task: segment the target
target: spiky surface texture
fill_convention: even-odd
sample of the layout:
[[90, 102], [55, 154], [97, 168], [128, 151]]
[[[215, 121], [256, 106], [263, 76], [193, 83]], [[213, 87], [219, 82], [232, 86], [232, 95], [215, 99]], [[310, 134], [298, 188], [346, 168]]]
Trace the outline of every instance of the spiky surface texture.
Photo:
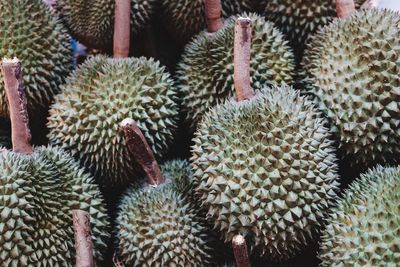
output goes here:
[[[205, 16], [205, 0], [161, 0], [161, 5], [163, 16], [167, 22], [167, 26], [172, 33], [184, 44], [207, 27]], [[246, 11], [252, 11], [252, 0], [221, 0], [222, 8], [222, 16], [226, 18], [232, 15]]]
[[359, 166], [362, 170], [380, 163], [398, 163], [400, 154], [400, 31], [399, 26], [400, 18], [396, 12], [380, 10], [359, 11], [348, 19], [338, 20], [321, 30], [312, 40], [310, 44], [310, 49], [305, 55], [303, 64], [306, 77], [303, 81], [307, 86], [306, 92], [314, 96], [319, 107], [330, 120], [345, 160], [354, 166]]
[[[293, 48], [298, 59], [301, 59], [306, 43], [309, 37], [318, 30], [319, 27], [326, 25], [332, 21], [336, 16], [336, 0], [263, 0], [261, 5], [263, 10], [263, 13], [267, 19], [275, 23], [278, 28], [287, 36], [290, 43]], [[362, 4], [363, 0], [355, 0], [357, 9]]]
[[84, 164], [92, 169], [102, 184], [114, 184], [123, 185], [131, 181], [132, 177], [136, 176], [139, 169], [135, 160], [128, 148], [120, 124], [126, 118], [131, 118], [137, 122], [153, 151], [156, 155], [161, 157], [166, 151], [173, 139], [178, 113], [178, 108], [176, 102], [176, 93], [169, 75], [157, 62], [143, 58], [111, 59], [104, 56], [96, 56], [86, 61], [68, 80], [62, 88], [62, 93], [56, 97], [55, 104], [51, 107], [48, 125], [50, 130], [49, 137], [51, 143], [59, 145], [68, 150], [81, 159]]
[[211, 257], [209, 253], [208, 242], [208, 230], [204, 225], [204, 219], [197, 214], [197, 210], [188, 202], [184, 194], [177, 192], [174, 188], [175, 183], [191, 184], [192, 176], [187, 176], [190, 172], [190, 164], [185, 161], [166, 162], [162, 167], [162, 172], [172, 183], [163, 185], [157, 188], [131, 189], [123, 198], [119, 207], [119, 213], [117, 217], [117, 234], [120, 259], [128, 266], [209, 266]]
[[[0, 3], [0, 58], [11, 58], [18, 57], [22, 62], [22, 68], [26, 93], [28, 104], [28, 110], [31, 115], [40, 108], [47, 108], [53, 99], [54, 95], [59, 92], [59, 85], [63, 83], [66, 77], [72, 69], [73, 58], [70, 46], [70, 40], [61, 24], [53, 17], [48, 9], [41, 0], [19, 0], [11, 1], [1, 0]], [[0, 72], [0, 117], [8, 117], [8, 111], [3, 78]]]
[[3, 266], [74, 266], [75, 260], [74, 238], [72, 216], [72, 209], [80, 209], [88, 211], [91, 217], [92, 236], [94, 245], [95, 259], [101, 260], [109, 237], [108, 228], [108, 219], [103, 201], [98, 188], [93, 182], [92, 178], [67, 154], [57, 148], [43, 147], [35, 149], [33, 155], [24, 155], [5, 150], [0, 151], [0, 261]]
[[[56, 9], [65, 25], [67, 26], [73, 36], [75, 37], [84, 44], [90, 47], [108, 49], [112, 46], [114, 27], [114, 20], [115, 0], [56, 0]], [[155, 0], [131, 0], [131, 30], [133, 33], [137, 33], [149, 23], [152, 15], [155, 10]]]
[[[234, 16], [225, 21], [223, 28], [218, 31], [215, 35], [211, 37], [205, 32], [202, 33], [189, 44], [187, 46], [182, 57], [182, 59], [177, 68], [177, 82], [179, 91], [183, 94], [182, 104], [186, 115], [186, 120], [191, 123], [193, 128], [208, 109], [219, 103], [223, 103], [226, 99], [234, 96], [234, 85], [233, 76], [234, 68], [233, 64], [234, 50], [234, 27], [237, 16]], [[266, 22], [262, 17], [254, 14], [243, 14], [252, 20], [253, 34], [251, 52], [251, 76], [253, 88], [259, 88], [266, 84], [277, 83], [291, 83], [293, 79], [294, 69], [294, 57], [282, 35], [270, 22]]]
[[328, 224], [322, 239], [320, 257], [322, 261], [321, 266], [398, 266], [400, 259], [400, 230], [399, 226], [400, 218], [400, 167], [394, 168], [390, 167], [384, 168], [380, 166], [362, 175], [360, 179], [352, 183], [344, 195], [339, 201], [328, 220]]
[[330, 206], [332, 199], [336, 197], [337, 181], [337, 166], [329, 130], [324, 126], [326, 122], [309, 101], [287, 86], [266, 88], [250, 100], [241, 102], [229, 101], [212, 109], [204, 118], [195, 135], [192, 162], [194, 173], [195, 190], [208, 212], [207, 217], [214, 223], [214, 227], [221, 232], [227, 242], [232, 240], [235, 235], [242, 234], [250, 239], [255, 248], [272, 260], [276, 261], [288, 259], [301, 249], [318, 232], [321, 221]]

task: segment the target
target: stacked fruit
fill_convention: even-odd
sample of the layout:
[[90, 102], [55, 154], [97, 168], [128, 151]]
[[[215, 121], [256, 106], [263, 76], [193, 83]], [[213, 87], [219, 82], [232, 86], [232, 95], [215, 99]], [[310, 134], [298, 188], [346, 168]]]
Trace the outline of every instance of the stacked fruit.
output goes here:
[[[400, 76], [400, 13], [360, 0], [261, 0], [58, 0], [51, 11], [42, 0], [0, 0], [0, 198], [0, 266], [73, 266], [82, 262], [78, 233], [72, 214], [78, 209], [90, 216], [89, 246], [85, 248], [96, 266], [314, 266], [400, 266]], [[77, 41], [86, 45], [89, 56], [77, 65], [72, 43]]]

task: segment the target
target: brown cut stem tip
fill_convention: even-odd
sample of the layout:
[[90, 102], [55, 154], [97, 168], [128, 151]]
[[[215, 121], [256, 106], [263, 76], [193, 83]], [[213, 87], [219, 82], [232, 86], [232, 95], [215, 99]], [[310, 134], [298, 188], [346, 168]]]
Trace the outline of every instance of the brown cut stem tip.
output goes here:
[[88, 212], [81, 210], [73, 210], [73, 222], [75, 242], [76, 258], [76, 267], [93, 267], [93, 246], [91, 229], [90, 222], [90, 216]]
[[237, 235], [233, 238], [232, 243], [233, 249], [236, 261], [236, 263], [237, 267], [249, 267], [251, 266], [247, 250], [247, 247], [245, 238], [241, 235]]
[[115, 12], [114, 25], [113, 54], [114, 58], [126, 58], [129, 56], [130, 44], [130, 31], [131, 9], [131, 0], [115, 0]]
[[27, 111], [27, 102], [23, 82], [23, 78], [21, 66], [21, 62], [16, 58], [12, 59], [3, 59], [2, 62], [1, 67], [5, 88], [6, 97], [7, 97], [11, 122], [13, 151], [17, 153], [27, 154], [31, 154], [33, 151], [31, 143], [31, 135], [29, 127], [29, 119]]
[[354, 0], [336, 0], [336, 8], [337, 16], [340, 18], [345, 18], [351, 16], [354, 12], [355, 14], [356, 10]]
[[237, 18], [235, 26], [234, 49], [234, 84], [237, 96], [238, 101], [240, 101], [252, 98], [254, 95], [254, 91], [251, 86], [250, 73], [251, 46], [252, 33], [251, 20], [248, 18]]
[[142, 167], [148, 178], [148, 183], [152, 186], [156, 186], [161, 184], [165, 182], [165, 178], [162, 176], [159, 165], [155, 158], [153, 153], [144, 136], [142, 132], [139, 128], [134, 120], [129, 118], [122, 121], [121, 126], [123, 128], [126, 142], [129, 149], [137, 161]]
[[207, 30], [209, 33], [213, 33], [221, 29], [222, 25], [223, 25], [221, 16], [222, 10], [221, 4], [221, 0], [205, 0], [205, 8], [206, 16]]

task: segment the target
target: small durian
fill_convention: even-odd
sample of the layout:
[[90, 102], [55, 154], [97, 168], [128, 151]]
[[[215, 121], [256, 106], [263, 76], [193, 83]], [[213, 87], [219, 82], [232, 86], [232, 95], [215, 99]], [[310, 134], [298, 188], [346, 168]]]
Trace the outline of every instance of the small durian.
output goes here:
[[[115, 0], [57, 0], [55, 6], [56, 9], [61, 19], [75, 38], [87, 46], [95, 48], [108, 50], [112, 45], [114, 26], [114, 20]], [[131, 0], [131, 32], [135, 34], [139, 33], [150, 21], [151, 17], [155, 11], [156, 7], [156, 0]]]
[[334, 134], [340, 148], [343, 160], [358, 169], [365, 170], [378, 164], [384, 164], [399, 163], [400, 153], [400, 32], [400, 18], [397, 12], [385, 10], [372, 9], [359, 11], [349, 17], [335, 21], [321, 30], [312, 38], [302, 63], [304, 71], [303, 75], [304, 93], [308, 94], [313, 97], [319, 108], [328, 118], [332, 126]]
[[[180, 160], [168, 161], [159, 168], [154, 156], [150, 155], [145, 161], [138, 160], [142, 165], [149, 177], [149, 186], [142, 188], [131, 188], [123, 197], [118, 209], [116, 232], [118, 248], [118, 258], [127, 266], [164, 266], [168, 267], [179, 266], [209, 266], [211, 260], [210, 249], [208, 245], [210, 240], [209, 231], [205, 223], [204, 217], [200, 215], [198, 209], [190, 201], [191, 187], [193, 174], [189, 162]], [[133, 153], [142, 157], [145, 151], [152, 153], [150, 148], [141, 148], [146, 143], [139, 144], [137, 142], [131, 145], [139, 152]], [[135, 132], [141, 134], [135, 123], [128, 120], [123, 127], [133, 127]], [[144, 140], [144, 137], [138, 138], [134, 136], [135, 140]], [[152, 176], [155, 172], [157, 176]], [[151, 166], [149, 171], [148, 166]]]
[[[287, 85], [267, 87], [253, 94], [249, 83], [250, 77], [241, 79], [247, 72], [240, 67], [247, 65], [237, 61], [236, 46], [245, 47], [244, 42], [240, 38], [235, 47], [235, 72], [239, 77], [234, 81], [238, 99], [243, 101], [230, 100], [211, 109], [204, 117], [195, 134], [191, 160], [194, 173], [194, 189], [207, 213], [207, 217], [221, 234], [226, 242], [231, 242], [236, 235], [242, 235], [249, 241], [254, 253], [262, 255], [273, 261], [282, 261], [292, 258], [317, 236], [323, 219], [336, 197], [338, 175], [334, 148], [331, 141], [329, 129], [325, 127], [326, 121], [309, 100], [304, 97]], [[236, 32], [243, 32], [242, 18], [238, 20]]]
[[[109, 225], [104, 203], [98, 187], [91, 176], [86, 173], [70, 155], [55, 147], [44, 147], [32, 148], [29, 141], [30, 137], [27, 112], [21, 109], [24, 105], [24, 93], [22, 85], [21, 69], [19, 61], [4, 60], [2, 66], [7, 93], [13, 96], [8, 98], [13, 127], [17, 130], [17, 134], [13, 134], [13, 151], [0, 148], [0, 262], [2, 266], [75, 266], [74, 230], [73, 229], [72, 210], [77, 209], [87, 211], [91, 218], [92, 237], [94, 246], [94, 259], [98, 262], [103, 260], [103, 254], [107, 248], [106, 244], [109, 238]], [[8, 83], [14, 78], [17, 72], [18, 82]]]
[[[193, 130], [204, 113], [210, 108], [218, 104], [223, 102], [234, 95], [233, 66], [233, 53], [234, 27], [237, 16], [234, 16], [227, 19], [220, 30], [211, 34], [206, 31], [200, 34], [190, 43], [186, 47], [181, 60], [177, 67], [176, 75], [178, 90], [182, 95], [182, 108], [186, 116], [186, 120], [190, 125]], [[285, 83], [290, 84], [293, 82], [294, 70], [295, 66], [293, 53], [292, 52], [280, 31], [276, 29], [272, 23], [266, 21], [258, 15], [254, 14], [248, 14], [253, 23], [253, 39], [251, 51], [252, 56], [251, 63], [251, 82], [253, 87], [258, 89], [266, 85], [276, 83], [281, 84]]]
[[338, 202], [327, 222], [327, 226], [321, 242], [321, 249], [319, 256], [322, 262], [320, 266], [399, 266], [400, 260], [400, 167], [385, 167], [379, 166], [362, 175], [361, 178], [353, 182]]
[[[0, 58], [10, 58], [17, 57], [24, 61], [24, 79], [28, 104], [28, 112], [33, 117], [38, 110], [47, 109], [51, 103], [55, 94], [59, 92], [59, 85], [65, 82], [65, 79], [73, 69], [73, 56], [70, 42], [70, 38], [60, 22], [54, 18], [46, 5], [40, 0], [0, 0]], [[0, 117], [8, 118], [8, 111], [3, 80], [3, 77], [0, 72]]]

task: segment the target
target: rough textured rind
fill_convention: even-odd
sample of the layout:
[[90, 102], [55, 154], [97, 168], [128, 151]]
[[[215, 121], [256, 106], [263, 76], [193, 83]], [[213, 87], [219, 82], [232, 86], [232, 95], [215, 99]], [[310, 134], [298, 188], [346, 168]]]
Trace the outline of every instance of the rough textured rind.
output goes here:
[[321, 30], [312, 40], [303, 60], [305, 93], [309, 94], [314, 97], [319, 107], [330, 120], [336, 138], [342, 151], [343, 159], [353, 166], [364, 170], [377, 164], [398, 163], [400, 154], [400, 30], [398, 26], [400, 22], [400, 18], [396, 12], [380, 10], [358, 11], [355, 15], [343, 20], [338, 20]]
[[23, 155], [0, 149], [0, 261], [3, 266], [74, 266], [75, 262], [74, 235], [73, 231], [72, 214], [72, 209], [81, 209], [90, 212], [95, 260], [102, 260], [102, 254], [107, 247], [106, 243], [109, 237], [109, 226], [105, 208], [99, 189], [94, 183], [92, 177], [87, 174], [69, 155], [57, 148], [45, 147], [35, 148], [33, 155]]
[[209, 239], [208, 230], [205, 226], [203, 217], [199, 216], [196, 209], [186, 198], [187, 192], [181, 185], [190, 185], [192, 178], [190, 164], [186, 161], [170, 161], [161, 166], [162, 172], [166, 176], [168, 183], [155, 188], [130, 189], [123, 198], [119, 207], [119, 213], [117, 217], [117, 233], [119, 257], [127, 266], [209, 266], [211, 258], [208, 245]]
[[400, 218], [400, 167], [380, 167], [370, 170], [359, 179], [352, 183], [349, 188], [333, 210], [331, 215], [327, 223], [327, 227], [322, 238], [321, 249], [319, 256], [322, 261], [321, 266], [398, 266], [400, 259], [400, 230], [399, 226]]
[[[114, 28], [114, 20], [115, 0], [56, 0], [56, 9], [65, 25], [67, 26], [72, 35], [84, 44], [90, 47], [108, 49], [112, 48], [112, 43]], [[131, 30], [133, 34], [137, 33], [149, 23], [151, 17], [155, 10], [156, 6], [155, 0], [132, 0], [131, 5]]]
[[160, 157], [167, 152], [168, 146], [172, 141], [174, 132], [177, 126], [178, 108], [176, 102], [176, 91], [173, 86], [173, 82], [162, 66], [157, 62], [143, 58], [111, 59], [104, 56], [97, 56], [87, 60], [68, 80], [62, 88], [62, 93], [56, 97], [55, 102], [50, 111], [48, 126], [50, 130], [49, 137], [51, 143], [58, 145], [70, 151], [95, 173], [101, 185], [124, 185], [132, 181], [139, 169], [133, 156], [126, 145], [124, 135], [120, 123], [126, 118], [132, 118], [139, 126], [156, 156]]
[[[182, 101], [182, 107], [186, 115], [186, 120], [191, 123], [193, 129], [203, 114], [210, 108], [219, 103], [223, 103], [226, 99], [234, 96], [234, 83], [233, 76], [234, 68], [233, 63], [234, 49], [234, 28], [236, 16], [226, 20], [222, 29], [217, 32], [212, 36], [205, 32], [202, 33], [198, 36], [190, 43], [186, 47], [181, 61], [178, 65], [176, 75], [178, 89], [183, 96]], [[266, 22], [263, 18], [255, 14], [243, 14], [243, 16], [248, 17], [252, 20], [252, 27], [253, 31], [252, 36], [251, 58], [250, 67], [252, 88], [260, 88], [266, 84], [279, 83], [286, 83], [290, 84], [293, 80], [294, 70], [294, 57], [282, 34], [270, 22]]]
[[[70, 39], [62, 25], [53, 17], [44, 3], [40, 0], [15, 0], [11, 1], [3, 0], [0, 3], [0, 58], [12, 58], [17, 57], [22, 63], [22, 68], [25, 88], [28, 104], [28, 111], [32, 117], [39, 108], [47, 108], [50, 104], [55, 94], [59, 92], [59, 85], [65, 82], [65, 79], [72, 69], [73, 57], [70, 43]], [[8, 117], [8, 110], [3, 78], [0, 72], [0, 117]]]
[[[197, 34], [206, 28], [205, 0], [161, 0], [161, 10], [170, 32], [175, 35], [184, 44]], [[253, 7], [252, 0], [221, 0], [222, 10], [222, 15], [224, 18], [246, 11], [252, 11]]]
[[325, 126], [326, 122], [309, 101], [287, 86], [264, 88], [251, 99], [240, 102], [232, 100], [214, 108], [204, 117], [195, 135], [191, 161], [194, 172], [195, 190], [207, 212], [207, 217], [222, 234], [226, 242], [230, 242], [235, 235], [240, 234], [248, 237], [249, 245], [271, 260], [278, 261], [289, 259], [302, 249], [319, 231], [321, 220], [329, 209], [336, 195], [338, 174], [335, 155], [329, 131]]
[[[329, 24], [332, 21], [337, 17], [336, 12], [336, 0], [262, 0], [260, 5], [262, 6], [263, 13], [267, 19], [275, 23], [278, 28], [287, 36], [289, 41], [295, 52], [297, 58], [301, 59], [305, 46], [309, 37], [317, 31], [319, 27]], [[363, 2], [363, 0], [356, 0], [355, 2], [357, 9]]]

